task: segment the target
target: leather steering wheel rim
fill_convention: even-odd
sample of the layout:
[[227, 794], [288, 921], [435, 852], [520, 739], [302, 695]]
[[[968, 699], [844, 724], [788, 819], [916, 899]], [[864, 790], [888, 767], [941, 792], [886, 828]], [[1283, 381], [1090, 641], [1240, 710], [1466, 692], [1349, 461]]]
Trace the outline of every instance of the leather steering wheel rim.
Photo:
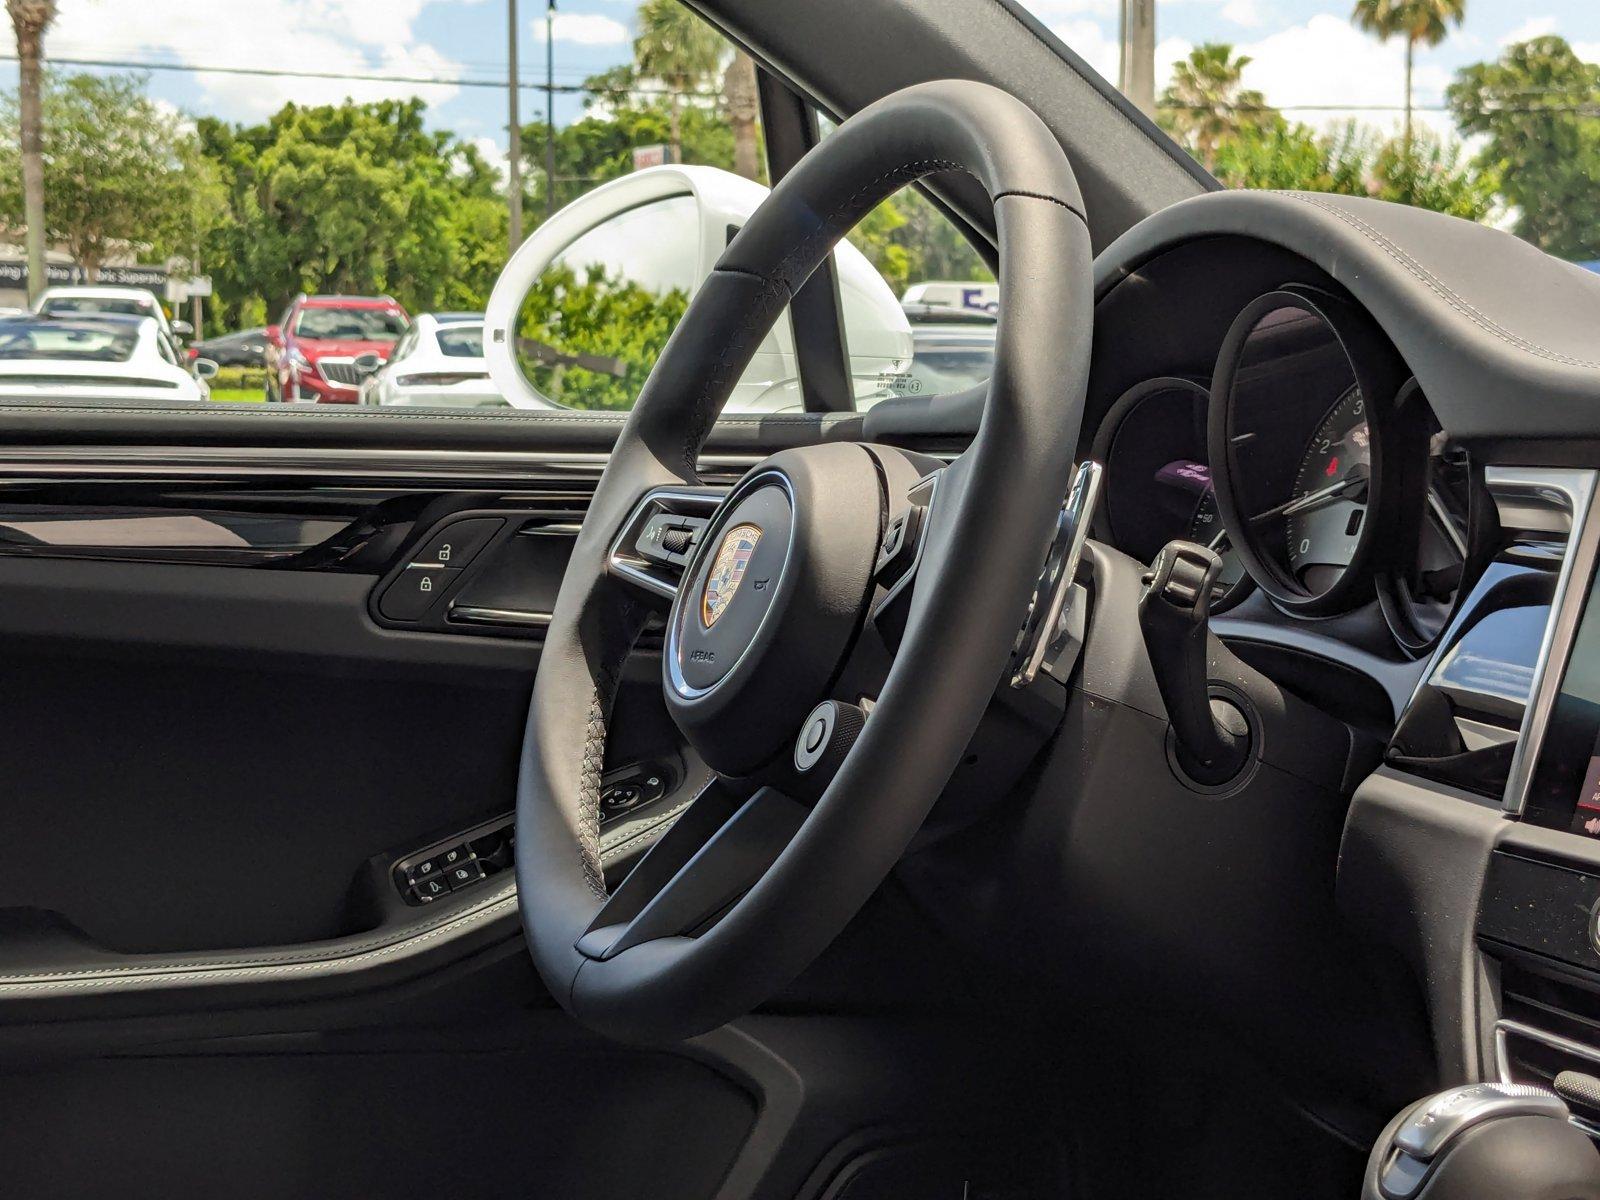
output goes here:
[[[835, 938], [891, 871], [950, 779], [1005, 668], [1067, 490], [1083, 418], [1092, 330], [1092, 255], [1080, 191], [1061, 146], [1036, 114], [1005, 92], [976, 82], [944, 81], [907, 88], [871, 105], [831, 132], [773, 191], [727, 248], [666, 346], [620, 435], [574, 548], [545, 639], [524, 741], [517, 809], [517, 874], [523, 925], [534, 961], [557, 1002], [596, 1031], [630, 1040], [671, 1041], [708, 1031], [758, 1006], [798, 974]], [[951, 169], [975, 175], [995, 203], [1001, 300], [995, 362], [979, 432], [968, 450], [941, 474], [900, 651], [859, 739], [832, 781], [765, 873], [707, 929], [645, 941], [601, 959], [577, 948], [606, 901], [598, 844], [600, 781], [609, 711], [623, 662], [648, 615], [638, 596], [606, 570], [611, 541], [649, 488], [698, 483], [696, 464], [705, 437], [762, 337], [835, 243], [869, 210], [906, 183]]]

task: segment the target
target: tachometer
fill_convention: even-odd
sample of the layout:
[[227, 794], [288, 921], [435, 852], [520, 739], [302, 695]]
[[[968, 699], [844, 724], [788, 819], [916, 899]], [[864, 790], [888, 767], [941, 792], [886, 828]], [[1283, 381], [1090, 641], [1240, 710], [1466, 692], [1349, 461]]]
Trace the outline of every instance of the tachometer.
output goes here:
[[1352, 386], [1325, 415], [1305, 449], [1295, 480], [1290, 504], [1285, 508], [1285, 535], [1288, 564], [1295, 577], [1309, 591], [1323, 591], [1347, 568], [1355, 555], [1366, 513], [1372, 459], [1371, 433], [1360, 388]]
[[1325, 293], [1287, 289], [1262, 296], [1244, 309], [1227, 336], [1214, 375], [1207, 447], [1219, 513], [1235, 536], [1235, 549], [1249, 574], [1280, 608], [1308, 615], [1336, 614], [1372, 598], [1373, 570], [1394, 555], [1415, 550], [1386, 544], [1380, 530], [1391, 526], [1409, 491], [1406, 483], [1426, 459], [1426, 440], [1414, 420], [1399, 411], [1395, 400], [1408, 375], [1402, 360], [1368, 315], [1348, 301]]

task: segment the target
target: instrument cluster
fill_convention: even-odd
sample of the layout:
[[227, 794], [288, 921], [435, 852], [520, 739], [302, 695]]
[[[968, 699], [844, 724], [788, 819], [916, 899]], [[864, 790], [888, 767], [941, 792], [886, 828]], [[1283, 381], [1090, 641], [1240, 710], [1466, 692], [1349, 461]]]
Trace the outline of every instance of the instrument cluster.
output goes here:
[[1346, 299], [1310, 288], [1286, 287], [1258, 296], [1240, 312], [1224, 337], [1209, 377], [1161, 376], [1132, 386], [1110, 407], [1090, 451], [1106, 467], [1107, 493], [1101, 532], [1123, 551], [1148, 562], [1173, 538], [1197, 542], [1221, 555], [1224, 566], [1211, 604], [1223, 611], [1258, 590], [1281, 612], [1307, 619], [1330, 617], [1376, 602], [1403, 652], [1422, 655], [1437, 641], [1470, 567], [1471, 466], [1446, 440], [1400, 357], [1365, 311]]

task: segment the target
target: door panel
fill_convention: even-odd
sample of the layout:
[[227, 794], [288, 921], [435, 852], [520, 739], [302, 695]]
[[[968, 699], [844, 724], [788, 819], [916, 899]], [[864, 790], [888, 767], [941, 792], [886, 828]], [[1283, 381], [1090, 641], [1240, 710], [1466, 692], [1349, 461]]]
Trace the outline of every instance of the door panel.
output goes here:
[[[0, 882], [0, 1152], [7, 1194], [345, 1196], [462, 1190], [475, 1195], [742, 1197], [819, 1194], [859, 1151], [837, 1149], [871, 1125], [932, 1129], [992, 1121], [1020, 1090], [982, 1076], [994, 1057], [968, 1023], [907, 1025], [895, 1006], [958, 1003], [964, 994], [903, 899], [877, 906], [756, 1037], [732, 1027], [666, 1053], [611, 1046], [579, 1032], [544, 991], [523, 949], [513, 874], [503, 869], [440, 902], [408, 903], [400, 868], [509, 812], [542, 628], [380, 620], [378, 590], [407, 569], [451, 515], [501, 513], [512, 557], [441, 595], [497, 610], [544, 611], [555, 593], [563, 555], [549, 550], [580, 515], [604, 459], [585, 454], [294, 447], [49, 449], [0, 452], [0, 841], [9, 851]], [[706, 779], [661, 705], [659, 649], [648, 633], [627, 668], [611, 724], [607, 767], [661, 766], [667, 790], [602, 825], [602, 861], [619, 877], [668, 826]], [[838, 422], [779, 420], [775, 443], [839, 437]], [[725, 482], [753, 460], [746, 452], [705, 463], [706, 482]], [[523, 514], [545, 528], [519, 541]]]

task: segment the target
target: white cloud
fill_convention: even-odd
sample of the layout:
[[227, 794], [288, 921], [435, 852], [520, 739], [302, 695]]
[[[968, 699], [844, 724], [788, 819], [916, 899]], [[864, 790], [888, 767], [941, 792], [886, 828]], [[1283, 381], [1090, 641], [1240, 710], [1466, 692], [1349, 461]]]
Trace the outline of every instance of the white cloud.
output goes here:
[[[1243, 70], [1244, 85], [1262, 91], [1268, 103], [1278, 107], [1348, 105], [1348, 109], [1325, 111], [1315, 108], [1289, 112], [1289, 117], [1323, 128], [1353, 117], [1386, 130], [1399, 127], [1404, 99], [1404, 47], [1398, 39], [1383, 43], [1359, 31], [1341, 17], [1320, 13], [1308, 21], [1237, 48], [1254, 60]], [[1414, 98], [1418, 104], [1437, 103], [1450, 79], [1450, 70], [1432, 61], [1421, 51], [1414, 72]], [[1445, 134], [1453, 131], [1448, 113], [1417, 113], [1418, 120]], [[1383, 111], [1360, 111], [1371, 106], [1389, 106]]]
[[[613, 18], [600, 14], [559, 12], [554, 17], [554, 41], [586, 45], [616, 45], [626, 43], [629, 39], [627, 27]], [[546, 21], [541, 17], [532, 23], [534, 40], [542, 44], [546, 37]]]
[[1023, 7], [1040, 20], [1048, 22], [1063, 18], [1084, 15], [1107, 17], [1115, 17], [1119, 10], [1118, 0], [1022, 0]]
[[1220, 15], [1225, 19], [1238, 25], [1250, 28], [1258, 27], [1266, 21], [1259, 0], [1227, 0], [1220, 10]]
[[[296, 67], [327, 73], [380, 74], [449, 78], [460, 73], [461, 66], [415, 35], [414, 22], [431, 0], [257, 0], [196, 4], [189, 0], [62, 0], [59, 18], [47, 36], [47, 53], [64, 58], [149, 59], [195, 66]], [[431, 104], [440, 104], [460, 92], [454, 84], [235, 75], [201, 71], [194, 76], [209, 112], [238, 121], [261, 118], [291, 100], [305, 104], [337, 103], [347, 97], [362, 102], [419, 95]]]
[[1500, 39], [1500, 44], [1504, 46], [1556, 33], [1558, 29], [1558, 22], [1554, 16], [1535, 16], [1527, 19], [1520, 25]]
[[[1116, 34], [1095, 20], [1082, 19], [1057, 23], [1051, 31], [1113, 85], [1117, 84], [1119, 71], [1119, 49]], [[1185, 39], [1173, 37], [1158, 41], [1155, 53], [1155, 75], [1157, 92], [1164, 88], [1171, 75], [1174, 64], [1188, 56], [1194, 46]]]
[[1600, 41], [1595, 42], [1572, 42], [1573, 51], [1581, 58], [1591, 63], [1600, 63]]
[[1076, 53], [1105, 78], [1116, 84], [1118, 75], [1119, 51], [1116, 37], [1108, 34], [1098, 22], [1087, 18], [1056, 23], [1051, 31], [1068, 47]]

